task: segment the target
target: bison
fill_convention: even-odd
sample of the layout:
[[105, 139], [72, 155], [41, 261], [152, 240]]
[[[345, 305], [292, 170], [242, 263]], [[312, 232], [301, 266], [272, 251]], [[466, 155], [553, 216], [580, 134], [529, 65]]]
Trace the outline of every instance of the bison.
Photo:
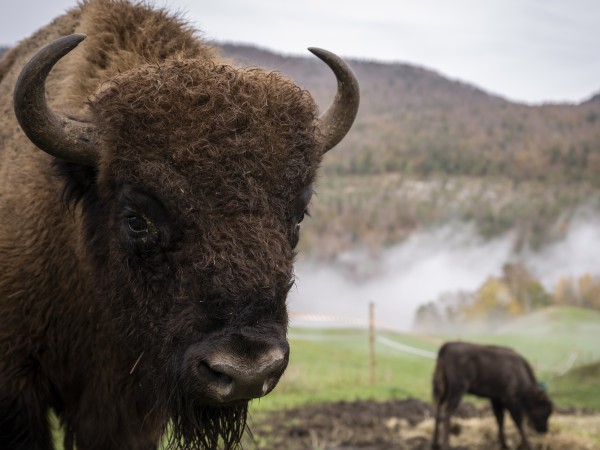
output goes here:
[[332, 69], [339, 83], [333, 104], [320, 116], [311, 95], [278, 73], [230, 65], [179, 16], [141, 3], [122, 0], [86, 0], [7, 52], [0, 62], [0, 449], [53, 449], [48, 412], [53, 411], [65, 431], [65, 449], [154, 449], [166, 438], [170, 449], [236, 448], [246, 427], [248, 400], [266, 395], [274, 388], [289, 363], [287, 294], [292, 284], [295, 249], [321, 157], [347, 134], [358, 111], [358, 82], [345, 62], [329, 51], [309, 49]]
[[532, 368], [524, 358], [510, 348], [490, 345], [481, 345], [464, 342], [450, 342], [443, 345], [439, 351], [433, 381], [435, 420], [432, 448], [439, 448], [439, 427], [443, 417], [443, 433], [442, 446], [444, 450], [449, 448], [450, 415], [457, 409], [463, 395], [467, 393], [490, 399], [493, 410], [498, 426], [498, 437], [502, 449], [508, 448], [503, 431], [504, 409], [508, 410], [519, 431], [522, 441], [522, 446], [529, 450], [530, 446], [522, 426], [523, 414], [527, 416], [537, 432], [546, 432], [548, 428], [548, 419], [552, 411], [553, 406], [545, 392], [537, 383]]

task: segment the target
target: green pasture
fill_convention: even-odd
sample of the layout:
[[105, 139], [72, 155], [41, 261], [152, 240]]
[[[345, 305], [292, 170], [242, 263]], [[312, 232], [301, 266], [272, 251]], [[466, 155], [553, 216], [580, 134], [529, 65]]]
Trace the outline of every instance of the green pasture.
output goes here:
[[[395, 398], [415, 397], [424, 400], [431, 399], [431, 380], [435, 359], [417, 355], [381, 343], [381, 337], [404, 346], [428, 352], [436, 352], [441, 342], [449, 340], [461, 340], [510, 346], [524, 355], [533, 365], [539, 379], [547, 382], [550, 394], [559, 407], [582, 407], [600, 410], [600, 370], [591, 364], [600, 360], [600, 313], [571, 307], [554, 307], [528, 316], [488, 333], [456, 335], [431, 335], [427, 336], [389, 332], [376, 332], [375, 354], [376, 360], [374, 383], [370, 379], [369, 344], [367, 329], [326, 329], [292, 328], [289, 333], [291, 353], [288, 369], [275, 391], [265, 398], [252, 404], [252, 410], [271, 410], [327, 401], [363, 399], [367, 398], [383, 400]], [[582, 373], [577, 369], [588, 365], [592, 368]]]

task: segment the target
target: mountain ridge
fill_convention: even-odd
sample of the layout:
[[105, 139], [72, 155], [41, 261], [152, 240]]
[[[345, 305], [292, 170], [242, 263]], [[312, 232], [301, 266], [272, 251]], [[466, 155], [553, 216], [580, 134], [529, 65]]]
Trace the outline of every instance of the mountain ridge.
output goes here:
[[[354, 128], [340, 146], [344, 151], [333, 152], [324, 166], [326, 170], [333, 169], [339, 173], [370, 173], [401, 172], [422, 175], [433, 173], [478, 175], [503, 175], [516, 180], [543, 179], [560, 179], [596, 178], [600, 170], [600, 156], [593, 149], [599, 147], [600, 106], [596, 101], [577, 104], [548, 104], [531, 106], [512, 102], [469, 84], [448, 79], [436, 72], [410, 65], [351, 60], [350, 64], [355, 72], [361, 86], [361, 106]], [[223, 54], [242, 64], [250, 64], [282, 72], [312, 93], [322, 110], [328, 105], [335, 91], [335, 81], [328, 68], [314, 57], [282, 56], [256, 47], [222, 45]]]
[[[518, 105], [534, 106], [553, 105], [576, 105], [585, 103], [593, 99], [600, 100], [600, 93], [593, 92], [589, 94], [590, 98], [580, 101], [553, 101], [549, 100], [536, 102], [518, 101], [520, 100], [510, 99], [505, 95], [493, 92], [493, 91], [475, 83], [460, 78], [445, 74], [432, 67], [425, 66], [420, 64], [400, 61], [386, 61], [374, 59], [353, 57], [344, 57], [344, 55], [339, 55], [352, 66], [354, 64], [365, 64], [385, 66], [398, 66], [416, 69], [442, 78], [452, 83], [458, 83], [467, 89], [477, 91], [495, 99]], [[273, 68], [273, 61], [280, 59], [291, 59], [295, 58], [304, 59], [310, 59], [315, 58], [307, 52], [307, 55], [293, 54], [288, 54], [267, 48], [244, 43], [228, 42], [217, 43], [213, 44], [222, 50], [225, 55], [234, 56], [238, 63], [256, 64], [261, 67], [269, 67]]]

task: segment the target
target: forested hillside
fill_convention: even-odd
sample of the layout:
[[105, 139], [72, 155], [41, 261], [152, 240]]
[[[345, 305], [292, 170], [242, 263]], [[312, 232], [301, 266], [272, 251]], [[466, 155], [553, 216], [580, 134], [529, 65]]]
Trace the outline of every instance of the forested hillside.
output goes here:
[[[492, 237], [510, 230], [515, 230], [515, 249], [525, 246], [539, 247], [562, 237], [568, 230], [571, 217], [584, 206], [593, 211], [597, 209], [600, 180], [600, 93], [581, 104], [551, 104], [535, 106], [513, 103], [470, 85], [448, 79], [433, 71], [409, 65], [350, 60], [361, 86], [361, 107], [354, 127], [344, 141], [325, 158], [311, 218], [301, 243], [306, 251], [318, 257], [331, 257], [341, 250], [364, 246], [375, 250], [399, 242], [416, 229], [453, 221], [473, 221], [482, 237]], [[327, 106], [335, 91], [335, 80], [325, 65], [307, 52], [307, 57], [286, 57], [248, 46], [223, 45], [223, 53], [239, 63], [275, 69], [286, 74], [313, 94], [323, 109]]]

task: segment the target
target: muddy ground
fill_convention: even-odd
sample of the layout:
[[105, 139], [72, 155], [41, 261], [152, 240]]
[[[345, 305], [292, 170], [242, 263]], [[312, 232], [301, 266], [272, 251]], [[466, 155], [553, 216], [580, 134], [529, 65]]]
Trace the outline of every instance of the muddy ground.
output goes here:
[[[431, 405], [414, 399], [383, 402], [367, 401], [342, 402], [314, 405], [250, 417], [250, 424], [254, 439], [246, 438], [244, 449], [277, 450], [422, 450], [430, 449], [433, 426], [433, 411]], [[600, 450], [600, 414], [580, 411], [559, 409], [551, 418], [549, 434], [539, 435], [529, 428], [527, 433], [535, 450]], [[489, 407], [463, 402], [452, 421], [451, 447], [456, 450], [490, 450], [498, 448], [496, 423]], [[516, 429], [507, 415], [505, 422], [505, 429], [510, 447], [516, 449], [520, 442]]]

